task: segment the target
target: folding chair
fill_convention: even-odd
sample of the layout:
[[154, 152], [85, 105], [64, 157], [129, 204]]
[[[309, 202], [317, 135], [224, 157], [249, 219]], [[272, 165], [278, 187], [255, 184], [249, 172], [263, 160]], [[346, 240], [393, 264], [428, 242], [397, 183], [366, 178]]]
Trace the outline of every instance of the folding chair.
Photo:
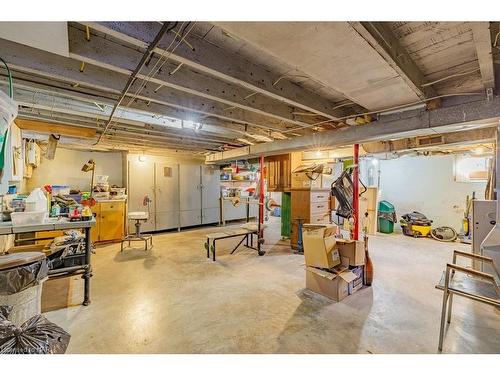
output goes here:
[[[498, 269], [491, 258], [475, 254], [455, 250], [453, 256], [453, 264], [448, 263], [440, 281], [436, 288], [443, 291], [443, 301], [442, 308], [438, 350], [442, 352], [444, 334], [445, 318], [448, 324], [451, 322], [451, 318], [453, 295], [457, 295], [466, 298], [500, 308], [500, 289], [497, 282], [499, 278]], [[491, 274], [467, 268], [456, 264], [457, 256], [459, 256], [487, 263], [491, 265], [496, 275]]]

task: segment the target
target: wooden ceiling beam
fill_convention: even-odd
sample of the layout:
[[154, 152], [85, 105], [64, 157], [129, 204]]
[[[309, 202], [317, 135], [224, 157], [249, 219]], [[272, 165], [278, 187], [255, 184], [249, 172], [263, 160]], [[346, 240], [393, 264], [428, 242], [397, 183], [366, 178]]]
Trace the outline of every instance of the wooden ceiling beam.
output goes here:
[[33, 131], [46, 134], [51, 134], [75, 137], [82, 138], [95, 138], [97, 131], [94, 129], [83, 127], [79, 127], [71, 125], [67, 125], [51, 123], [42, 121], [38, 121], [18, 118], [14, 121], [21, 130], [26, 130]]

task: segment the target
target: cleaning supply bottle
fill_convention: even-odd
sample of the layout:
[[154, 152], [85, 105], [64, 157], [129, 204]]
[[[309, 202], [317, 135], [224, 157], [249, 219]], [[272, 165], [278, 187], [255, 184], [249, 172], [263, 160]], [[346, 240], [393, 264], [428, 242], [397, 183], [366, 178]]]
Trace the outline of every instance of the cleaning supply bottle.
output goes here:
[[51, 216], [54, 217], [58, 217], [60, 214], [60, 206], [56, 203], [52, 205], [51, 212]]

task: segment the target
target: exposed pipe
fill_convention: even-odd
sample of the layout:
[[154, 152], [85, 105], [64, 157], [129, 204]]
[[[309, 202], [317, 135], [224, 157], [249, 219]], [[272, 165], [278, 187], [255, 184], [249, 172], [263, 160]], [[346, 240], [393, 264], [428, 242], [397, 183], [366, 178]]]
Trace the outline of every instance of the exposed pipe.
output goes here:
[[165, 22], [153, 41], [149, 45], [141, 60], [129, 78], [126, 84], [113, 108], [109, 118], [103, 131], [100, 135], [97, 141], [94, 145], [98, 145], [107, 131], [113, 119], [115, 112], [122, 102], [140, 70], [142, 69], [145, 63], [163, 37], [170, 29], [167, 22]]
[[[407, 108], [419, 104], [425, 103], [429, 101], [437, 99], [446, 97], [461, 96], [469, 96], [478, 95], [482, 96], [486, 95], [482, 92], [481, 93], [475, 92], [467, 92], [463, 93], [445, 94], [432, 97], [405, 104], [378, 110], [356, 114], [346, 116], [339, 118], [335, 120], [326, 120], [315, 123], [302, 127], [302, 129], [308, 128], [332, 122], [337, 122], [362, 116], [374, 114], [383, 114], [383, 113], [399, 109]], [[298, 128], [292, 128], [292, 129], [281, 131], [284, 133], [286, 133], [298, 130]]]
[[421, 87], [425, 87], [430, 86], [437, 83], [447, 80], [451, 78], [462, 76], [474, 73], [475, 72], [480, 70], [480, 68], [477, 68], [459, 73], [452, 74], [444, 77], [421, 85]]

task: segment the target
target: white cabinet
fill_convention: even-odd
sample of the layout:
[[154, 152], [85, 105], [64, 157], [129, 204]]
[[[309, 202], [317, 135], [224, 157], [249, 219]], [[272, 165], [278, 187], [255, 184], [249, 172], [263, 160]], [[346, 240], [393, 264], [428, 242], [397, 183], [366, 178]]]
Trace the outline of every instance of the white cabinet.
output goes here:
[[155, 163], [155, 178], [156, 226], [156, 230], [165, 230], [179, 227], [179, 169], [177, 164]]
[[199, 225], [202, 223], [201, 218], [201, 169], [200, 165], [181, 164], [179, 167], [180, 211], [180, 217], [181, 227]]
[[[128, 212], [141, 211], [145, 211], [149, 213], [149, 218], [147, 222], [143, 222], [141, 226], [141, 231], [152, 231], [156, 230], [155, 214], [156, 210], [155, 201], [155, 185], [154, 172], [155, 164], [142, 162], [136, 160], [128, 162]], [[135, 232], [134, 224], [133, 222], [129, 222], [129, 233]], [[144, 204], [146, 196], [151, 202], [145, 206]]]
[[224, 219], [225, 221], [241, 219], [246, 218], [246, 205], [243, 200], [238, 206], [233, 206], [230, 200], [225, 200], [224, 203]]
[[201, 166], [201, 191], [202, 213], [202, 223], [217, 223], [220, 219], [220, 182], [219, 184], [220, 175], [219, 168], [214, 166]]
[[129, 200], [129, 211], [146, 211], [147, 207], [142, 206], [145, 194], [149, 196], [153, 202], [149, 205], [150, 220], [141, 228], [145, 231], [155, 231], [186, 227], [218, 222], [220, 214], [219, 197], [219, 175], [218, 170], [213, 171], [212, 167], [196, 164], [183, 164], [149, 161], [142, 161], [137, 160], [129, 160], [128, 180]]

